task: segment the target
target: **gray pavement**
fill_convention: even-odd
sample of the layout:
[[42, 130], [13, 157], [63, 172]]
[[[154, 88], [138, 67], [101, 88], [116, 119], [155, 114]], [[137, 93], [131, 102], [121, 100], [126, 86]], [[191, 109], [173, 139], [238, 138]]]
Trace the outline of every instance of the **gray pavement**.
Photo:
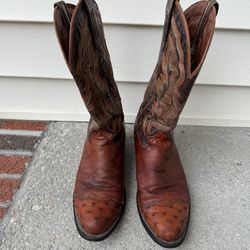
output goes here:
[[[72, 209], [72, 194], [75, 175], [79, 164], [83, 141], [86, 135], [87, 124], [81, 123], [56, 122], [51, 123], [46, 137], [42, 141], [28, 170], [20, 189], [17, 193], [13, 204], [1, 226], [0, 249], [116, 249], [148, 249], [162, 249], [152, 241], [145, 231], [139, 219], [136, 207], [135, 196], [136, 192], [135, 171], [135, 166], [132, 125], [126, 125], [127, 138], [126, 147], [126, 175], [127, 203], [124, 215], [118, 226], [111, 236], [103, 242], [93, 243], [84, 240], [77, 233], [74, 223]], [[250, 249], [250, 128], [226, 128], [178, 126], [175, 136], [177, 144], [188, 179], [192, 201], [191, 222], [186, 240], [178, 249], [221, 250]]]

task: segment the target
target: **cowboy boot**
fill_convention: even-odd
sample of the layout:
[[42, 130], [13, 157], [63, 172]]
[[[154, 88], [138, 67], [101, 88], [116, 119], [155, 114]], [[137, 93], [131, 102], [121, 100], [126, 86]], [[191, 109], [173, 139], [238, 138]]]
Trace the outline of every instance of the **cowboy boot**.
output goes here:
[[54, 15], [54, 20], [57, 36], [65, 59], [68, 67], [73, 76], [78, 87], [83, 100], [91, 116], [88, 128], [88, 134], [86, 139], [80, 164], [77, 174], [73, 198], [73, 206], [76, 225], [81, 236], [88, 240], [96, 241], [105, 239], [112, 231], [121, 217], [125, 203], [124, 178], [123, 172], [124, 168], [124, 143], [125, 139], [124, 126], [124, 117], [121, 102], [116, 83], [113, 76], [113, 72], [109, 54], [105, 40], [102, 21], [98, 7], [94, 0], [80, 0], [76, 6], [59, 2], [55, 4]]
[[138, 209], [143, 225], [155, 242], [164, 247], [175, 247], [182, 243], [186, 234], [188, 226], [190, 210], [190, 198], [186, 179], [176, 146], [174, 140], [173, 131], [177, 124], [177, 122], [204, 61], [212, 39], [215, 27], [215, 21], [218, 8], [217, 2], [213, 0], [198, 2], [190, 7], [184, 12], [181, 7], [178, 0], [169, 0], [166, 9], [166, 16], [162, 41], [158, 62], [146, 90], [145, 95], [136, 120], [134, 133], [135, 133], [136, 166], [137, 172], [137, 203]]

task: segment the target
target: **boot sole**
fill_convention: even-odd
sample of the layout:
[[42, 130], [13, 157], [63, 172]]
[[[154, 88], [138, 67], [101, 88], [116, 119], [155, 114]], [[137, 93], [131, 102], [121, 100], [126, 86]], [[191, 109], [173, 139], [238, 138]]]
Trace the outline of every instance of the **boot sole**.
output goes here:
[[126, 201], [126, 194], [124, 190], [124, 203], [121, 208], [121, 211], [117, 218], [113, 224], [105, 233], [98, 235], [93, 235], [89, 234], [83, 230], [82, 226], [80, 224], [75, 211], [74, 206], [73, 208], [75, 224], [78, 232], [83, 239], [94, 242], [105, 240], [114, 230], [120, 221], [124, 212], [125, 205]]
[[139, 204], [138, 199], [138, 194], [137, 196], [137, 207], [140, 218], [143, 225], [145, 229], [149, 235], [154, 241], [155, 242], [162, 247], [167, 248], [175, 248], [182, 244], [185, 239], [188, 229], [189, 222], [190, 218], [190, 209], [189, 207], [189, 211], [188, 220], [185, 229], [183, 233], [178, 240], [169, 242], [165, 241], [162, 240], [157, 237], [152, 231], [144, 219], [142, 213], [141, 213]]

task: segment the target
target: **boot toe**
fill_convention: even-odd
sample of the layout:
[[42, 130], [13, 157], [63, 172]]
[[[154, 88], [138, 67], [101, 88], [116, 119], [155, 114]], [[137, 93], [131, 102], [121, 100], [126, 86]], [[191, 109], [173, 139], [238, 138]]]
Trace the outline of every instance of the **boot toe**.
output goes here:
[[181, 202], [170, 203], [168, 206], [153, 206], [148, 209], [144, 209], [143, 214], [145, 224], [147, 225], [149, 229], [156, 238], [156, 240], [168, 243], [175, 242], [181, 239], [185, 235], [189, 218], [189, 204]]
[[120, 203], [108, 200], [103, 201], [91, 199], [85, 199], [83, 200], [77, 200], [74, 202], [74, 206], [77, 225], [80, 230], [83, 234], [91, 236], [97, 236], [95, 237], [101, 236], [109, 232], [112, 228], [114, 224], [115, 224], [121, 213], [122, 207]]

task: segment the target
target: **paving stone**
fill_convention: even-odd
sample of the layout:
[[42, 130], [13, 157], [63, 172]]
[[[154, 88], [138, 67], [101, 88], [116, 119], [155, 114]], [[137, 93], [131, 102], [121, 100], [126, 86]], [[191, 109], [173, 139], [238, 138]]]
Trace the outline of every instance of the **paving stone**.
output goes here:
[[47, 128], [48, 124], [47, 122], [37, 121], [31, 121], [13, 120], [8, 120], [4, 121], [0, 121], [0, 129], [4, 129], [19, 130], [23, 130], [40, 131], [45, 131]]
[[0, 174], [4, 173], [11, 174], [22, 174], [24, 171], [28, 162], [31, 160], [31, 157], [12, 156], [10, 156], [0, 155]]
[[0, 179], [0, 202], [6, 202], [12, 200], [14, 193], [19, 186], [20, 184], [20, 180], [14, 179]]
[[28, 156], [22, 156], [19, 154], [28, 153], [32, 153], [34, 151], [35, 147], [40, 141], [44, 135], [43, 131], [47, 129], [48, 125], [48, 122], [19, 121], [9, 120], [8, 121], [0, 120], [0, 177], [0, 218], [3, 223], [0, 223], [0, 230], [1, 228], [1, 224], [4, 224], [5, 219], [7, 210], [11, 204], [14, 195], [16, 191], [20, 185], [22, 176], [26, 168], [27, 164], [31, 161], [32, 157]]
[[9, 135], [0, 135], [0, 151], [1, 149], [6, 150], [20, 150], [33, 151], [35, 145], [39, 142], [40, 138], [38, 137], [33, 137]]
[[3, 218], [6, 212], [6, 209], [4, 208], [0, 208], [0, 220]]

